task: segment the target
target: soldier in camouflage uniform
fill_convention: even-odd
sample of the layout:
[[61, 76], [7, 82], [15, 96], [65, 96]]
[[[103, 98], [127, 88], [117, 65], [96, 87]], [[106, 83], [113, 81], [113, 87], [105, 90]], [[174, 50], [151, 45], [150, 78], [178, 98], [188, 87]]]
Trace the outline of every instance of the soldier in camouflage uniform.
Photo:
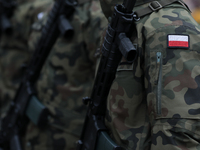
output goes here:
[[2, 34], [0, 40], [0, 117], [4, 116], [6, 111], [8, 108], [10, 102], [13, 98], [20, 82], [22, 78], [23, 71], [22, 66], [22, 64], [27, 63], [30, 57], [31, 53], [29, 50], [28, 45], [28, 39], [30, 34], [31, 28], [32, 23], [36, 16], [40, 11], [44, 9], [43, 7], [48, 5], [44, 5], [44, 3], [46, 3], [50, 0], [36, 0], [38, 1], [32, 0], [17, 0], [17, 6], [14, 11], [13, 16], [9, 19], [12, 26], [12, 34], [10, 35], [3, 33]]
[[[93, 82], [96, 62], [95, 53], [99, 46], [99, 42], [101, 35], [101, 30], [107, 25], [107, 21], [100, 9], [100, 5], [99, 1], [83, 0], [78, 1], [79, 6], [77, 6], [70, 22], [73, 27], [75, 32], [74, 36], [69, 39], [65, 39], [64, 37], [59, 37], [52, 49], [50, 54], [42, 70], [41, 75], [36, 84], [37, 97], [51, 112], [52, 116], [49, 120], [49, 123], [46, 129], [41, 130], [31, 122], [28, 127], [25, 138], [25, 150], [75, 150], [76, 146], [76, 142], [79, 138], [82, 128], [86, 112], [86, 108], [82, 102], [82, 97], [89, 96], [91, 91]], [[46, 23], [47, 17], [51, 7], [48, 9], [44, 10], [38, 14], [40, 17], [32, 26], [32, 32], [29, 39], [29, 47], [34, 50], [36, 42], [40, 36], [42, 26]]]
[[[174, 2], [159, 9], [159, 3], [168, 2], [168, 0], [158, 0], [158, 3], [151, 0], [137, 0], [134, 10], [138, 15], [150, 8], [150, 13], [146, 14], [135, 21], [136, 31], [131, 39], [134, 44], [137, 44], [138, 57], [132, 64], [123, 59], [119, 65], [117, 70], [116, 77], [112, 84], [107, 100], [107, 107], [108, 111], [106, 117], [106, 125], [110, 130], [110, 134], [114, 141], [126, 149], [130, 150], [199, 150], [200, 148], [200, 93], [200, 27], [197, 22], [193, 19], [189, 10], [182, 1]], [[100, 0], [103, 11], [108, 19], [112, 15], [113, 7], [116, 3], [122, 3], [122, 1], [114, 0]], [[155, 12], [149, 7], [158, 8]]]

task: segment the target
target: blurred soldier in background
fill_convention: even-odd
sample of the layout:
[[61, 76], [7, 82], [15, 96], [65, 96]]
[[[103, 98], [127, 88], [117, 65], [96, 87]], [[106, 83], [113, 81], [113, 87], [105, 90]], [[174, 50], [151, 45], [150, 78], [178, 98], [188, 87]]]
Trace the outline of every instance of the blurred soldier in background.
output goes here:
[[[42, 103], [50, 110], [52, 116], [49, 120], [49, 124], [45, 130], [41, 130], [31, 122], [28, 127], [25, 138], [25, 150], [75, 150], [76, 142], [79, 138], [83, 124], [86, 112], [86, 108], [82, 102], [82, 98], [86, 96], [90, 96], [95, 71], [96, 61], [95, 52], [98, 51], [102, 28], [107, 25], [107, 21], [101, 11], [99, 2], [95, 0], [94, 1], [88, 0], [79, 0], [77, 6], [70, 22], [75, 32], [74, 36], [67, 39], [61, 36], [60, 36], [53, 48], [46, 62], [36, 85], [37, 96]], [[38, 18], [32, 26], [32, 30], [29, 39], [29, 46], [31, 50], [34, 50], [35, 44], [40, 36], [41, 30], [47, 19], [51, 7], [43, 10], [38, 14]]]
[[[25, 149], [37, 150], [41, 150], [45, 149], [50, 150], [74, 150], [76, 146], [76, 142], [79, 138], [84, 120], [86, 111], [86, 107], [82, 103], [82, 97], [89, 96], [91, 91], [94, 77], [96, 62], [101, 34], [103, 27], [107, 25], [107, 21], [101, 11], [99, 1], [84, 0], [80, 0], [71, 18], [70, 22], [74, 29], [75, 33], [73, 37], [66, 39], [64, 37], [60, 36], [52, 50], [42, 70], [41, 75], [36, 84], [36, 93], [41, 102], [48, 108], [52, 115], [45, 130], [41, 130], [31, 122], [27, 128], [26, 134], [23, 139]], [[23, 75], [21, 65], [28, 62], [37, 42], [40, 37], [42, 28], [46, 22], [48, 14], [52, 7], [54, 2], [51, 0], [33, 0], [31, 1], [19, 1], [12, 17], [10, 20], [13, 28], [13, 33], [9, 36], [3, 34], [1, 40], [0, 60], [1, 78], [0, 84], [1, 102], [1, 111], [5, 112], [9, 103], [13, 98]]]
[[32, 0], [16, 0], [17, 4], [12, 16], [9, 20], [11, 24], [12, 31], [11, 34], [7, 34], [3, 32], [2, 33], [0, 39], [0, 117], [4, 116], [3, 112], [7, 110], [11, 100], [14, 98], [15, 93], [22, 78], [23, 70], [22, 64], [27, 64], [29, 60], [31, 54], [29, 50], [28, 43], [28, 39], [30, 35], [31, 27], [32, 23], [33, 25], [33, 20], [35, 20], [36, 15], [44, 9], [43, 7], [48, 5], [49, 1], [50, 0], [42, 0], [38, 1]]

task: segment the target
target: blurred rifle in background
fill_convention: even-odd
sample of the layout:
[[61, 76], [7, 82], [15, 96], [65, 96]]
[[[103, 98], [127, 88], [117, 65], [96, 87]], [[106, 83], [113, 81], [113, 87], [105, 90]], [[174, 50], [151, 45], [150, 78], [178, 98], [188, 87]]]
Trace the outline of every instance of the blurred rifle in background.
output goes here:
[[0, 36], [2, 32], [3, 33], [10, 34], [12, 30], [12, 27], [10, 22], [9, 19], [13, 14], [15, 8], [17, 4], [18, 3], [14, 0], [0, 0]]

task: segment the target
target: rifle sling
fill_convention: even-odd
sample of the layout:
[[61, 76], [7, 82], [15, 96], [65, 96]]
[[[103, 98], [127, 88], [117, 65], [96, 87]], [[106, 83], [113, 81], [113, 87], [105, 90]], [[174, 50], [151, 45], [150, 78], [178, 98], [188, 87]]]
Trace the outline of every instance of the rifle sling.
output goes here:
[[156, 12], [164, 7], [173, 3], [178, 2], [182, 4], [183, 5], [188, 8], [184, 3], [179, 0], [164, 0], [160, 1], [154, 1], [150, 3], [149, 4], [148, 6], [142, 9], [135, 11], [135, 13], [137, 16], [137, 18], [140, 18], [145, 16], [153, 12]]

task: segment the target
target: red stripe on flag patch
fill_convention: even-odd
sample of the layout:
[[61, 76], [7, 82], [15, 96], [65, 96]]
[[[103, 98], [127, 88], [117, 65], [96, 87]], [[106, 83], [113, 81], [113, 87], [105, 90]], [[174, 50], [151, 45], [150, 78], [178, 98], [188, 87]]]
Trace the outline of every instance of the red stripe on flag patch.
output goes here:
[[189, 43], [188, 42], [180, 41], [169, 41], [169, 46], [173, 46], [184, 47], [188, 47], [189, 45], [188, 46]]
[[189, 48], [189, 36], [187, 35], [168, 35], [168, 47], [171, 48]]

